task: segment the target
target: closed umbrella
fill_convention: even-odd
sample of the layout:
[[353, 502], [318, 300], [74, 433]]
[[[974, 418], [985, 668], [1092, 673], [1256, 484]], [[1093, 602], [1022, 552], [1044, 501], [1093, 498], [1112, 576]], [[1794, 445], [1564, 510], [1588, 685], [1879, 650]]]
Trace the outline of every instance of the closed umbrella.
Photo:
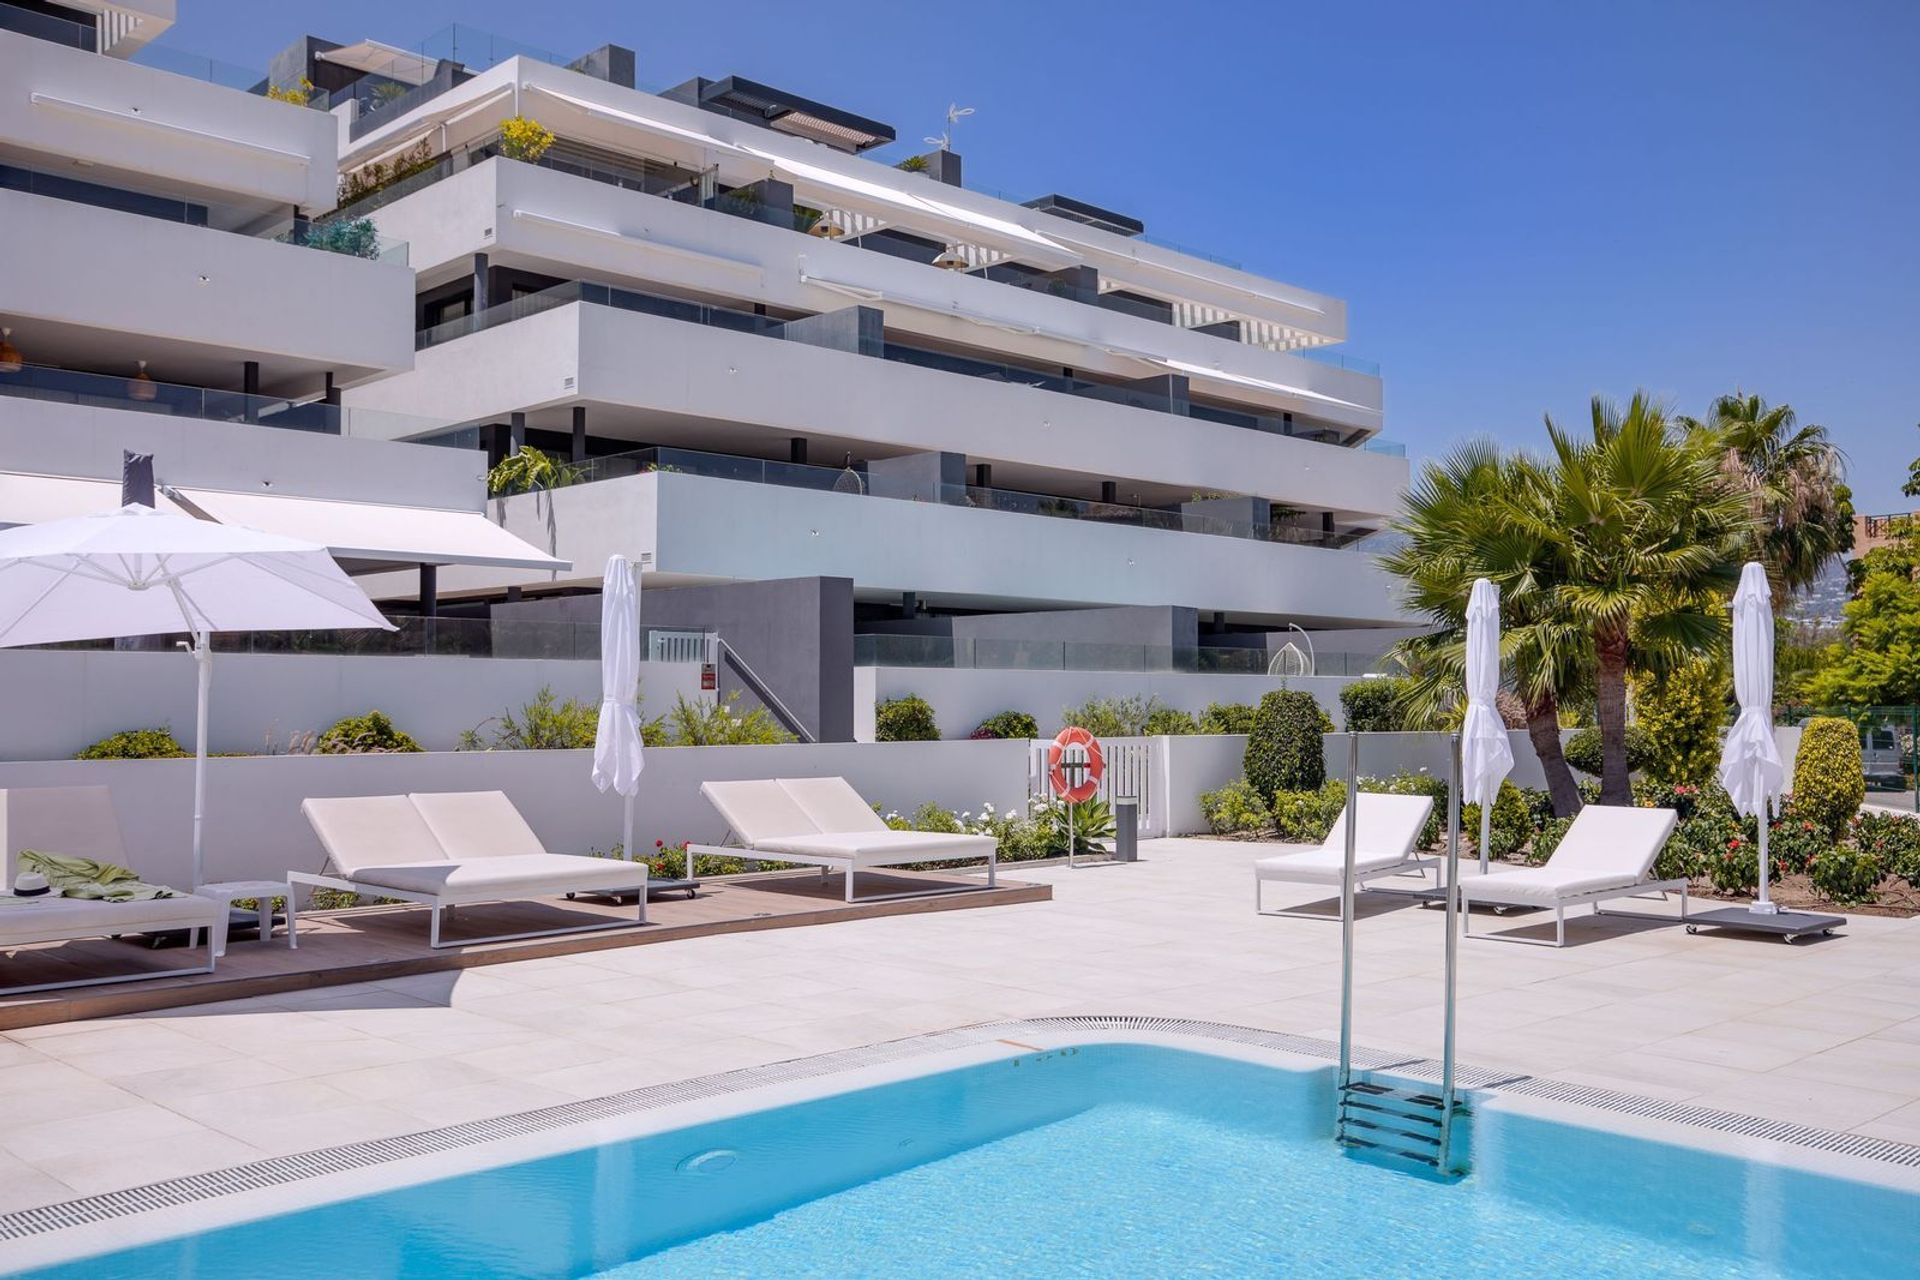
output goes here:
[[612, 790], [624, 797], [622, 853], [630, 860], [636, 860], [633, 843], [634, 800], [645, 763], [636, 700], [639, 678], [639, 595], [636, 576], [626, 556], [614, 555], [606, 563], [603, 585], [601, 629], [601, 665], [603, 696], [595, 739], [592, 779], [599, 791]]
[[1756, 817], [1759, 837], [1758, 896], [1749, 909], [1753, 914], [1776, 915], [1779, 908], [1769, 899], [1768, 827], [1785, 787], [1785, 768], [1775, 743], [1772, 713], [1774, 666], [1774, 632], [1770, 591], [1764, 568], [1758, 562], [1745, 564], [1732, 602], [1733, 624], [1732, 648], [1736, 697], [1741, 711], [1724, 744], [1718, 776], [1738, 812]]
[[1461, 733], [1462, 801], [1480, 804], [1479, 854], [1482, 873], [1489, 870], [1490, 816], [1501, 784], [1513, 768], [1513, 753], [1504, 722], [1496, 707], [1500, 673], [1500, 617], [1498, 588], [1484, 577], [1474, 581], [1466, 613], [1466, 711]]
[[236, 526], [207, 522], [131, 503], [117, 511], [29, 525], [0, 532], [0, 648], [128, 636], [189, 633], [198, 670], [192, 864], [195, 889], [203, 882], [205, 772], [211, 667], [210, 635], [216, 632], [393, 628], [359, 587], [350, 580], [323, 547]]

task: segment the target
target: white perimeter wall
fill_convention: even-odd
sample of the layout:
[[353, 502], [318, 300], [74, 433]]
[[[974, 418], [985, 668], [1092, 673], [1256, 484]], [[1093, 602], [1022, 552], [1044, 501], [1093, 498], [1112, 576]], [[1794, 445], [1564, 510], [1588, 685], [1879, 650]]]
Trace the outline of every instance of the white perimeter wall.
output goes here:
[[[206, 837], [208, 879], [278, 877], [290, 869], [320, 870], [325, 855], [298, 808], [306, 797], [491, 789], [506, 791], [550, 850], [570, 854], [608, 848], [620, 839], [622, 801], [592, 787], [590, 750], [350, 756], [291, 756], [218, 759], [209, 762]], [[636, 846], [651, 850], [654, 840], [719, 842], [725, 826], [697, 790], [704, 779], [844, 775], [868, 800], [907, 812], [929, 800], [957, 809], [977, 810], [986, 799], [1001, 808], [1026, 802], [1027, 746], [1025, 742], [943, 742], [875, 745], [843, 744], [654, 749], [648, 752], [637, 802]], [[192, 761], [0, 763], [0, 787], [105, 784], [113, 793], [130, 863], [150, 880], [178, 885], [189, 879]]]
[[[279, 751], [296, 732], [325, 729], [341, 717], [379, 708], [429, 750], [452, 750], [461, 731], [528, 701], [546, 684], [560, 697], [600, 702], [600, 666], [593, 661], [467, 658], [448, 656], [366, 656], [215, 654], [208, 740], [212, 751], [266, 751], [269, 737]], [[126, 729], [166, 725], [190, 748], [195, 722], [196, 674], [191, 658], [183, 652], [0, 650], [0, 686], [8, 690], [8, 713], [0, 718], [0, 760], [63, 760], [99, 738]], [[699, 685], [697, 665], [642, 663], [643, 714], [657, 715], [671, 708], [676, 692], [693, 698]]]

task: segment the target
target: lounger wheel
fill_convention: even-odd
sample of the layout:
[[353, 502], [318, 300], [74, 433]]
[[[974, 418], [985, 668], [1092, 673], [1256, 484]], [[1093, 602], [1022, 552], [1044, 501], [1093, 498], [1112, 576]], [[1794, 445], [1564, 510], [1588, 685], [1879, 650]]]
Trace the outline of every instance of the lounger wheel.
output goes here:
[[1685, 926], [1686, 934], [1693, 935], [1698, 933], [1698, 926], [1689, 924]]

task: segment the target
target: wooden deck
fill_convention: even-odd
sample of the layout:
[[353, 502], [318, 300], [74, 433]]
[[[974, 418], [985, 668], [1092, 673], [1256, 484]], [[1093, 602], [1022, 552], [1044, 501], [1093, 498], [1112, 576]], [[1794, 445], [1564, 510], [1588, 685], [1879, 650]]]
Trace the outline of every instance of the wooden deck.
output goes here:
[[[506, 942], [429, 949], [427, 908], [413, 905], [373, 906], [344, 911], [300, 913], [298, 949], [288, 949], [280, 932], [266, 945], [248, 935], [233, 941], [214, 972], [0, 997], [0, 1030], [576, 953], [651, 944], [721, 933], [789, 928], [884, 916], [981, 908], [1051, 899], [1051, 885], [1002, 881], [996, 888], [919, 898], [844, 903], [842, 879], [807, 870], [708, 881], [692, 900], [679, 893], [651, 900], [646, 926], [633, 926], [635, 908], [598, 900], [547, 900], [460, 907], [445, 927], [444, 940], [581, 924], [599, 915], [628, 928]], [[206, 952], [151, 947], [138, 940], [99, 939], [25, 946], [0, 956], [0, 982], [12, 988], [46, 982], [162, 971], [202, 961]], [[857, 892], [876, 895], [976, 884], [977, 878], [930, 873], [861, 872]]]

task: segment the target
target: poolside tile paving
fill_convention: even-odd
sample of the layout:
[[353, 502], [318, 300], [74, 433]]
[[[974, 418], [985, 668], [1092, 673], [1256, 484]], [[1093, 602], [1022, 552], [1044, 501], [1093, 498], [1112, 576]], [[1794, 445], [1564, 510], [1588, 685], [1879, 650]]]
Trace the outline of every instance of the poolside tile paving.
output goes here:
[[[1168, 1014], [1326, 1037], [1337, 1034], [1339, 927], [1331, 920], [1255, 917], [1248, 902], [1252, 847], [1225, 841], [1150, 841], [1136, 866], [1020, 868], [1020, 879], [1052, 884], [1054, 900], [707, 936], [0, 1032], [0, 1115], [73, 1118], [0, 1122], [0, 1212], [353, 1139], [383, 1136], [987, 1020], [1072, 1013]], [[1920, 922], [1857, 916], [1843, 938], [1791, 946], [1768, 940], [1689, 935], [1665, 922], [1578, 916], [1568, 927], [1573, 946], [1557, 951], [1471, 939], [1461, 945], [1460, 1057], [1472, 1064], [1920, 1143]], [[1380, 897], [1362, 912], [1356, 952], [1356, 1042], [1412, 1055], [1439, 1054], [1443, 913]], [[1475, 929], [1546, 932], [1538, 916], [1476, 919]], [[1325, 902], [1325, 890], [1269, 886], [1274, 905]], [[1678, 904], [1633, 903], [1622, 909], [1670, 917]]]

